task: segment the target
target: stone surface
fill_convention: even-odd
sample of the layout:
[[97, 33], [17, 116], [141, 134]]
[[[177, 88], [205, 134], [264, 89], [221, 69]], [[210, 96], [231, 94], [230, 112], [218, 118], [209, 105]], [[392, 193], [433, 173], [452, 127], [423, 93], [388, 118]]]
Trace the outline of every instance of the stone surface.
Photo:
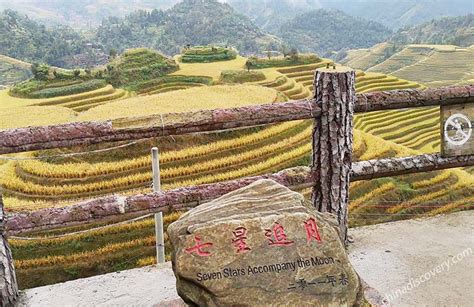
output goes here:
[[271, 180], [259, 180], [245, 187], [227, 194], [213, 201], [194, 208], [168, 227], [168, 231], [172, 245], [172, 261], [177, 283], [178, 294], [187, 302], [201, 306], [228, 306], [295, 305], [330, 306], [355, 305], [360, 291], [360, 280], [350, 264], [338, 232], [338, 228], [332, 215], [317, 212], [312, 208], [306, 206], [303, 196]]
[[[469, 246], [473, 250], [472, 222], [474, 218], [474, 210], [433, 217], [398, 221], [378, 225], [350, 228], [349, 232], [355, 242], [349, 245], [350, 260], [363, 280], [367, 281], [370, 286], [386, 294], [390, 294], [393, 290], [401, 289], [409, 283], [411, 277], [420, 276]], [[176, 292], [176, 281], [169, 262], [164, 265], [146, 267], [75, 280], [53, 285], [23, 290], [19, 306], [77, 306], [83, 307], [85, 302], [91, 306], [169, 306], [170, 302], [179, 302], [179, 297]], [[417, 288], [407, 292], [392, 302], [392, 306], [470, 306], [474, 300], [473, 283], [474, 257], [471, 255], [450, 268], [450, 270], [437, 275]], [[376, 301], [381, 301], [380, 297], [369, 299], [367, 291], [374, 292], [370, 287], [364, 290], [366, 300], [377, 305]]]

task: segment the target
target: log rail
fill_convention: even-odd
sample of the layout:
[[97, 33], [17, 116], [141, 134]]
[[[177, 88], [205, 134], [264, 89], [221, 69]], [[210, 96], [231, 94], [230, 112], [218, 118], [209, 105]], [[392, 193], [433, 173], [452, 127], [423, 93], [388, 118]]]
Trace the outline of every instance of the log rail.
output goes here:
[[155, 116], [99, 122], [80, 122], [57, 125], [0, 130], [0, 155], [4, 154], [117, 141], [144, 139], [163, 136], [215, 131], [248, 127], [301, 119], [312, 119], [316, 121], [313, 131], [313, 166], [287, 169], [278, 173], [244, 178], [236, 180], [181, 188], [142, 195], [102, 197], [61, 208], [48, 208], [29, 212], [12, 214], [5, 220], [0, 196], [0, 306], [9, 305], [16, 300], [18, 293], [12, 258], [5, 233], [13, 234], [27, 231], [69, 226], [104, 220], [123, 215], [142, 215], [153, 212], [177, 210], [194, 206], [219, 197], [259, 179], [268, 178], [294, 189], [313, 187], [312, 204], [317, 210], [336, 213], [342, 234], [347, 238], [348, 194], [349, 181], [361, 180], [474, 165], [474, 155], [445, 158], [437, 154], [408, 157], [352, 162], [352, 113], [407, 108], [448, 105], [474, 102], [474, 85], [458, 86], [421, 90], [416, 89], [381, 92], [355, 95], [354, 70], [337, 71], [317, 70], [315, 77], [315, 98], [288, 102], [182, 113], [159, 114]]
[[[224, 130], [248, 127], [294, 120], [319, 118], [321, 114], [320, 106], [315, 99], [306, 99], [283, 103], [256, 105], [235, 108], [176, 113], [161, 114], [144, 118], [110, 120], [101, 122], [79, 122], [57, 125], [0, 130], [0, 154], [12, 153], [101, 143], [106, 142], [143, 139], [164, 136]], [[458, 104], [463, 103], [474, 102], [474, 85], [467, 85], [427, 89], [425, 90], [413, 89], [357, 94], [354, 109], [355, 113], [394, 109]], [[149, 123], [149, 126], [126, 126], [133, 121]]]
[[[179, 188], [160, 192], [122, 197], [118, 196], [103, 197], [60, 208], [48, 208], [30, 212], [11, 214], [7, 220], [5, 226], [9, 234], [16, 234], [24, 231], [39, 230], [76, 225], [102, 220], [106, 218], [128, 214], [141, 215], [149, 213], [173, 211], [196, 206], [201, 203], [215, 199], [227, 193], [245, 186], [259, 179], [271, 179], [294, 190], [299, 190], [312, 187], [316, 182], [317, 173], [311, 171], [311, 167], [296, 167], [283, 170], [278, 173], [244, 178], [230, 181]], [[427, 154], [419, 156], [352, 162], [351, 181], [363, 180], [421, 172], [440, 170], [449, 168], [470, 166], [474, 166], [474, 156], [442, 157], [438, 154]]]

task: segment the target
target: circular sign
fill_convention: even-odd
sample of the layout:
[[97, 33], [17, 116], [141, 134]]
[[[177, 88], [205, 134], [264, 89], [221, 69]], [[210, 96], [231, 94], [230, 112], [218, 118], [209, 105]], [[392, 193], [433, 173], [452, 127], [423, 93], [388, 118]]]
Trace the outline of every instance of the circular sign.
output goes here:
[[465, 144], [471, 136], [472, 132], [472, 126], [470, 121], [464, 114], [457, 113], [450, 116], [446, 121], [444, 127], [444, 134], [445, 138], [450, 144], [458, 146]]

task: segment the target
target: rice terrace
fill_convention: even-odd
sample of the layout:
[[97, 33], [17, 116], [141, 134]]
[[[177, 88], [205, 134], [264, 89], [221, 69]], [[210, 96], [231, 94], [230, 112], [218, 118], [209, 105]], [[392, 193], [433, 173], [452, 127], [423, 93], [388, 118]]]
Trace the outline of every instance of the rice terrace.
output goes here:
[[[172, 234], [165, 232], [171, 223], [188, 219], [187, 211], [208, 201], [196, 200], [199, 186], [218, 183], [245, 182], [247, 177], [277, 178], [300, 178], [303, 170], [315, 168], [315, 132], [324, 120], [316, 116], [298, 117], [292, 113], [299, 107], [313, 114], [312, 103], [318, 94], [317, 73], [354, 71], [355, 107], [351, 141], [353, 166], [368, 160], [380, 166], [369, 170], [353, 169], [352, 175], [361, 177], [350, 181], [347, 222], [350, 229], [370, 225], [429, 217], [471, 210], [474, 204], [474, 169], [472, 152], [457, 154], [458, 167], [437, 165], [425, 172], [425, 160], [402, 164], [413, 170], [377, 176], [377, 171], [385, 171], [382, 161], [402, 161], [404, 157], [437, 157], [444, 149], [447, 136], [442, 136], [443, 113], [449, 99], [472, 107], [474, 75], [474, 15], [461, 16], [453, 11], [444, 19], [434, 13], [428, 20], [413, 20], [402, 27], [392, 25], [405, 20], [399, 17], [379, 26], [364, 24], [360, 16], [350, 17], [333, 4], [325, 9], [342, 23], [353, 21], [366, 41], [354, 42], [356, 34], [339, 36], [348, 47], [337, 49], [332, 37], [322, 30], [313, 49], [298, 41], [307, 30], [306, 38], [317, 40], [297, 17], [298, 3], [285, 0], [287, 13], [279, 23], [255, 12], [248, 17], [244, 16], [252, 6], [251, 2], [202, 0], [171, 1], [161, 7], [149, 7], [146, 0], [132, 12], [125, 4], [117, 5], [121, 15], [100, 18], [77, 13], [65, 30], [51, 24], [39, 25], [46, 19], [38, 12], [60, 14], [45, 4], [29, 18], [21, 13], [42, 1], [31, 0], [22, 5], [0, 5], [0, 61], [0, 136], [5, 139], [0, 141], [0, 202], [4, 207], [5, 231], [11, 251], [19, 289], [27, 289], [157, 264], [157, 246], [154, 213], [163, 211], [165, 261], [172, 261]], [[123, 199], [133, 199], [135, 209], [101, 217], [100, 209], [88, 219], [72, 209], [74, 205], [104, 208]], [[17, 43], [6, 38], [19, 36], [24, 26], [32, 28], [28, 35], [57, 40], [58, 50], [49, 50], [47, 45], [33, 39], [28, 46], [36, 51], [22, 54]], [[189, 201], [161, 207], [147, 207], [149, 200], [175, 190], [189, 192]], [[162, 191], [154, 196], [151, 150], [154, 146], [159, 149], [159, 178]], [[70, 223], [52, 220], [51, 227], [41, 224], [47, 213], [66, 212], [84, 222]], [[312, 184], [295, 184], [295, 192], [301, 193], [308, 203], [316, 201]], [[265, 124], [240, 124], [230, 128], [236, 111], [249, 112], [248, 122], [260, 120]], [[208, 115], [222, 109], [222, 117], [231, 119], [210, 130]], [[131, 136], [117, 141], [107, 135], [107, 129], [115, 129]], [[272, 121], [276, 114], [290, 114], [293, 118]], [[75, 31], [88, 21], [95, 25], [94, 32], [89, 28]], [[186, 133], [164, 131], [175, 124]], [[21, 228], [22, 219], [30, 219], [33, 226]], [[270, 110], [267, 119], [258, 117], [261, 110]], [[420, 34], [428, 29], [434, 34], [426, 38]], [[351, 90], [335, 88], [336, 94]], [[221, 21], [222, 31], [213, 25]], [[363, 105], [363, 98], [375, 105]]]

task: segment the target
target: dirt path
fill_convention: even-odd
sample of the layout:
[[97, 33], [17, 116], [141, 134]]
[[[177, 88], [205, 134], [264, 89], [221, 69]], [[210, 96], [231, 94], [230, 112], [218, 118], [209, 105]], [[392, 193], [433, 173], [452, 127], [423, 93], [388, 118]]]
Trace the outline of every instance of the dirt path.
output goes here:
[[[471, 306], [474, 299], [474, 210], [430, 218], [389, 223], [351, 229], [350, 233], [356, 241], [349, 248], [351, 261], [362, 278], [371, 286], [390, 299], [393, 306]], [[159, 268], [148, 267], [87, 278], [54, 285], [30, 289], [24, 292], [20, 306], [150, 306], [160, 302], [176, 300], [175, 279], [169, 263]]]
[[350, 258], [356, 270], [365, 281], [389, 299], [393, 306], [472, 306], [474, 299], [474, 210], [428, 218], [395, 222], [355, 228], [350, 231], [355, 240], [349, 247]]

